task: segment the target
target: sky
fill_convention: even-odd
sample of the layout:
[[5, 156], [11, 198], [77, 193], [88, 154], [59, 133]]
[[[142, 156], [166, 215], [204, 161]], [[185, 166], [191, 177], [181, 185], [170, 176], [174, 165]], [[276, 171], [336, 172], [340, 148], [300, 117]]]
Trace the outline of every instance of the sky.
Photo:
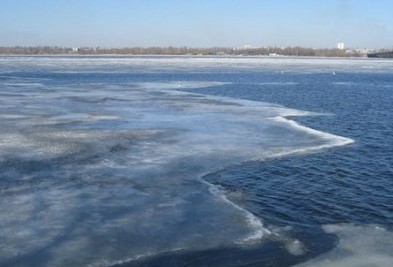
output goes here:
[[0, 0], [0, 46], [35, 46], [42, 45], [72, 47], [90, 46], [95, 47], [174, 46], [205, 47], [222, 46], [227, 47], [258, 46], [299, 46], [321, 48], [333, 48], [339, 42], [345, 42], [346, 47], [357, 48], [393, 48], [393, 0], [387, 0]]

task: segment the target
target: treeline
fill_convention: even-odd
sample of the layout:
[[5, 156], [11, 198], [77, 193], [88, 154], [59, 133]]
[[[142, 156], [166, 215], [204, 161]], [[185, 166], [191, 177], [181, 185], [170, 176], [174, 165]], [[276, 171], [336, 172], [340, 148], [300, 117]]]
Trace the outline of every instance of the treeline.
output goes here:
[[393, 51], [391, 50], [379, 50], [381, 51], [370, 53], [368, 53], [367, 56], [371, 58], [393, 58]]
[[68, 48], [52, 46], [46, 46], [28, 47], [14, 46], [12, 47], [0, 47], [0, 54], [8, 54], [10, 55], [14, 54], [19, 55], [35, 55], [44, 54], [42, 55], [49, 54], [67, 54], [72, 53], [73, 49], [72, 48]]
[[269, 47], [247, 48], [230, 48], [224, 47], [202, 48], [178, 47], [141, 47], [119, 48], [94, 48], [90, 47], [70, 48], [51, 46], [23, 47], [18, 46], [13, 47], [0, 47], [0, 54], [11, 55], [56, 55], [65, 54], [88, 55], [100, 55], [104, 54], [121, 55], [218, 55], [229, 55], [238, 56], [242, 55], [247, 56], [262, 56], [266, 55], [279, 56], [306, 56], [329, 57], [353, 57], [364, 56], [364, 54], [355, 50], [323, 49], [319, 49], [300, 47]]

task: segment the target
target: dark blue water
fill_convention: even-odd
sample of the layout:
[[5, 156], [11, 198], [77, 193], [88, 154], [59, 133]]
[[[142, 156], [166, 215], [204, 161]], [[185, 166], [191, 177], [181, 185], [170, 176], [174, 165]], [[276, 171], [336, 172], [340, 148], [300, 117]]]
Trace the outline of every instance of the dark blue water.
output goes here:
[[[291, 266], [306, 262], [306, 266], [357, 266], [362, 262], [368, 266], [388, 266], [392, 263], [393, 233], [393, 66], [390, 61], [309, 59], [141, 57], [1, 57], [0, 62], [0, 112], [1, 118], [0, 191], [2, 195], [0, 215], [0, 266]], [[353, 144], [303, 152], [277, 157], [269, 157], [269, 153], [306, 146], [317, 146], [320, 140], [314, 136], [270, 121], [279, 107], [316, 112], [311, 116], [289, 117], [297, 122], [313, 129], [353, 139]], [[235, 240], [254, 229], [244, 218], [249, 213], [261, 220], [271, 234], [255, 243], [239, 245]], [[223, 200], [199, 179], [202, 174], [205, 181], [220, 188], [237, 208]], [[272, 103], [261, 104], [264, 109], [244, 108], [241, 99]], [[176, 90], [198, 94], [172, 94]], [[319, 257], [330, 262], [326, 265], [320, 265]], [[204, 98], [206, 95], [228, 98]]]
[[[391, 228], [393, 224], [393, 91], [393, 75], [389, 73], [356, 73], [347, 72], [336, 75], [329, 73], [269, 75], [241, 74], [251, 83], [233, 84], [220, 88], [199, 89], [198, 92], [221, 95], [278, 103], [290, 107], [330, 114], [324, 117], [314, 117], [294, 118], [299, 122], [312, 128], [334, 133], [354, 139], [356, 143], [350, 146], [307, 156], [291, 157], [265, 162], [252, 162], [211, 175], [207, 179], [230, 188], [239, 188], [247, 192], [246, 206], [273, 224], [293, 224], [304, 226], [338, 223], [349, 223], [362, 224], [377, 223]], [[282, 83], [272, 85], [264, 84], [266, 81]]]
[[[392, 230], [393, 226], [393, 73], [358, 72], [354, 70], [341, 73], [290, 73], [278, 74], [254, 72], [228, 75], [225, 80], [231, 80], [232, 84], [215, 88], [194, 89], [194, 92], [276, 103], [289, 107], [328, 114], [323, 117], [309, 117], [293, 118], [297, 121], [312, 128], [352, 138], [356, 143], [346, 147], [333, 149], [316, 154], [288, 157], [262, 162], [258, 161], [246, 163], [211, 174], [205, 177], [209, 181], [226, 189], [230, 198], [262, 218], [269, 225], [292, 226], [292, 236], [298, 237], [310, 245], [314, 243], [329, 243], [331, 237], [322, 234], [319, 230], [321, 225], [331, 224], [372, 225], [380, 225]], [[284, 262], [273, 260], [272, 266], [292, 265], [294, 261]], [[260, 261], [261, 266], [271, 266], [267, 262]]]

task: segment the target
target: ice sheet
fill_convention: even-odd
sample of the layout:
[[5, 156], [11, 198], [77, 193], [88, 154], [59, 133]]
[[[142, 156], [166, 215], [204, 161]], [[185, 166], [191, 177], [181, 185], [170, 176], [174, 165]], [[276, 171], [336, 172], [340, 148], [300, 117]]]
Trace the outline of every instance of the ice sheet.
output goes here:
[[[110, 73], [143, 72], [150, 71], [152, 72], [174, 70], [181, 71], [203, 71], [201, 72], [220, 70], [232, 71], [236, 70], [267, 71], [271, 71], [284, 74], [288, 72], [323, 72], [339, 74], [341, 72], [356, 71], [360, 72], [369, 71], [375, 71], [386, 72], [393, 69], [393, 64], [390, 59], [346, 58], [287, 57], [271, 57], [257, 56], [253, 57], [239, 56], [228, 57], [186, 56], [171, 57], [163, 56], [76, 56], [50, 56], [48, 57], [0, 57], [0, 70], [4, 73], [11, 72], [15, 70], [24, 70], [34, 68], [39, 68], [43, 71], [49, 71], [57, 73]], [[102, 67], [97, 71], [97, 66]]]
[[[0, 85], [2, 91], [0, 113], [0, 162], [2, 170], [0, 237], [0, 266], [77, 266], [96, 265], [178, 249], [205, 249], [235, 245], [264, 238], [269, 232], [263, 225], [263, 221], [230, 201], [215, 187], [200, 179], [203, 175], [240, 162], [251, 160], [262, 160], [297, 153], [305, 153], [348, 144], [353, 140], [309, 129], [285, 117], [292, 116], [304, 116], [313, 114], [268, 103], [202, 95], [178, 91], [182, 89], [225, 85], [220, 81], [189, 81], [117, 83], [113, 80], [92, 83], [69, 81], [65, 84], [42, 80], [43, 86], [25, 86], [26, 78], [12, 78], [12, 86], [4, 78]], [[205, 67], [213, 62], [218, 65], [232, 63], [235, 59], [178, 58], [171, 61], [161, 58], [60, 58], [34, 58], [27, 62], [22, 58], [4, 58], [0, 57], [0, 70], [6, 69], [5, 65], [20, 71], [31, 68], [43, 71], [54, 73], [83, 70], [99, 73], [107, 69], [114, 71], [125, 66], [151, 68], [151, 64], [160, 68], [190, 66]], [[300, 247], [295, 244], [287, 248], [297, 254]], [[248, 63], [259, 59], [240, 59]], [[15, 86], [19, 82], [24, 86]]]

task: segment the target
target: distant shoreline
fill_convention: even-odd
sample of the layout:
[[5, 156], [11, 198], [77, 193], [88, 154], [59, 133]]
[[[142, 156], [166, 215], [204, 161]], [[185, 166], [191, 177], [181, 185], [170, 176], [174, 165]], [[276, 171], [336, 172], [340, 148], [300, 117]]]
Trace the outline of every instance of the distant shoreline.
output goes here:
[[179, 57], [202, 58], [255, 58], [284, 59], [297, 58], [302, 59], [300, 58], [319, 59], [372, 59], [366, 55], [358, 56], [304, 56], [296, 55], [280, 56], [258, 55], [182, 55], [160, 54], [59, 54], [4, 54], [0, 53], [0, 57], [76, 57], [137, 57], [154, 57], [158, 58], [173, 57]]
[[313, 57], [367, 57], [368, 53], [386, 52], [384, 51], [373, 51], [362, 49], [336, 49], [296, 47], [269, 47], [241, 48], [221, 47], [203, 48], [181, 47], [143, 47], [109, 48], [79, 47], [77, 48], [63, 47], [41, 46], [29, 47], [14, 46], [10, 47], [0, 47], [0, 55], [84, 55], [98, 55], [149, 56], [259, 56], [282, 57], [286, 56]]

